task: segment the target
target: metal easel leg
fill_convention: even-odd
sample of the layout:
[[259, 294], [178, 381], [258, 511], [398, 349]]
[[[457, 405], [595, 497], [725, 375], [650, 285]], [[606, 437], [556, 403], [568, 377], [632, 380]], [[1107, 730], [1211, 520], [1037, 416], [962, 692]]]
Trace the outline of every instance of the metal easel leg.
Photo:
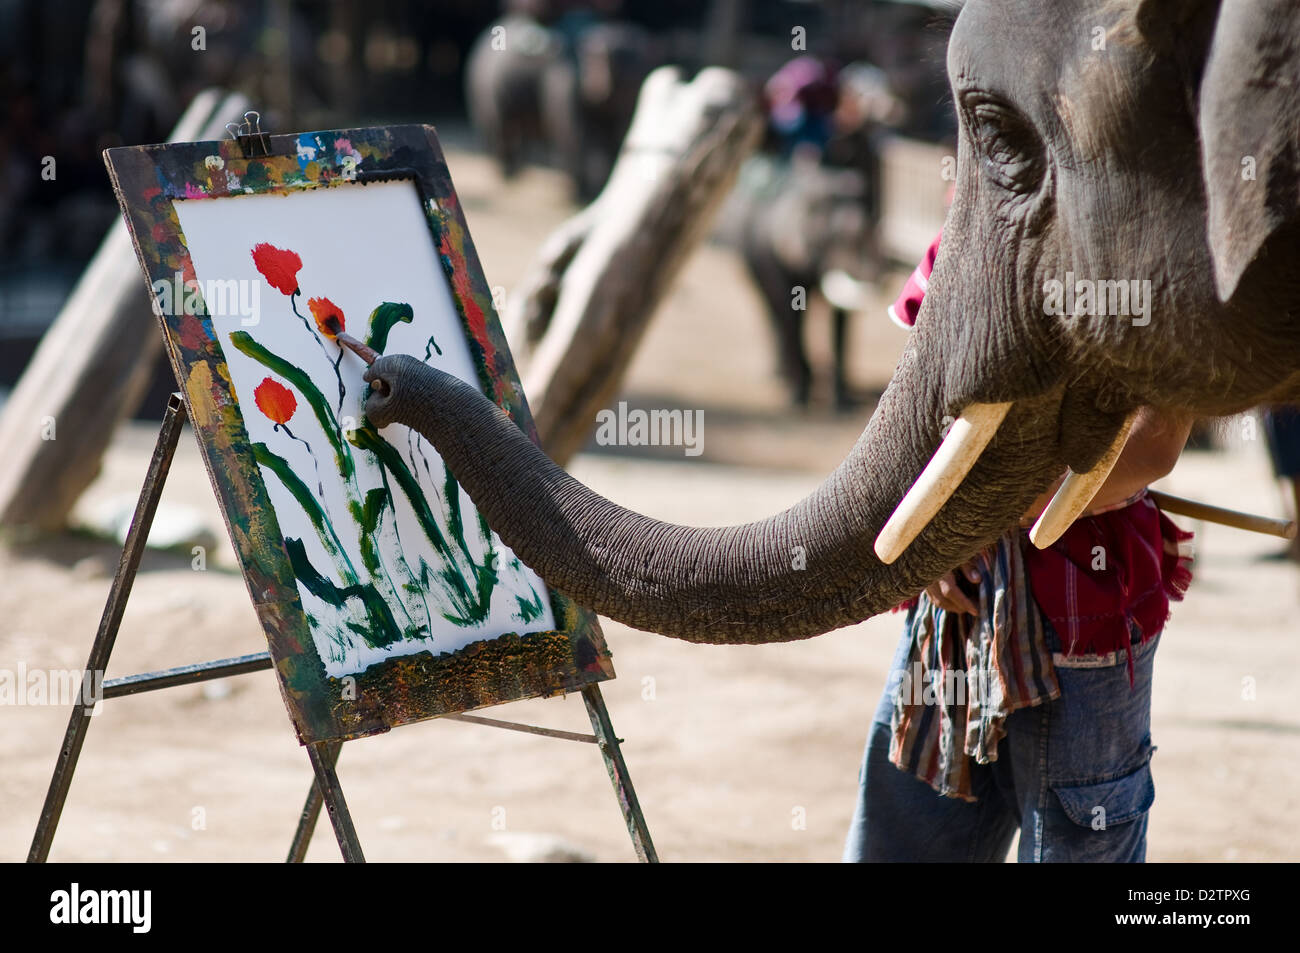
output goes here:
[[620, 742], [614, 731], [598, 685], [594, 684], [583, 688], [581, 692], [613, 786], [638, 858], [641, 862], [658, 863], [658, 858], [643, 814], [619, 746]]
[[107, 666], [144, 550], [148, 535], [186, 416], [184, 405], [179, 394], [173, 394], [170, 399], [100, 624], [83, 673], [82, 690], [73, 708], [28, 856], [28, 862], [46, 862], [89, 725], [89, 717], [96, 701], [96, 686]]
[[[315, 829], [323, 801], [320, 784], [313, 779], [287, 859], [287, 863], [302, 863]], [[331, 769], [335, 768], [343, 742], [326, 742], [324, 746], [323, 762]]]
[[[334, 763], [330, 760], [328, 747], [332, 744], [341, 746], [341, 742], [322, 742], [305, 746], [316, 776], [315, 790], [319, 791], [333, 826], [345, 863], [364, 863], [365, 861], [334, 767]], [[335, 761], [338, 754], [336, 750], [332, 755]]]

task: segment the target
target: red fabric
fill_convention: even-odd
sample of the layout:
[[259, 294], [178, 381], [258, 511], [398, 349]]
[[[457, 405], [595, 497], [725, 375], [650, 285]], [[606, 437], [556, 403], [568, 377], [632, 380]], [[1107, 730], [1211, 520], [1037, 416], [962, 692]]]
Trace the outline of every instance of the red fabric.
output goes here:
[[[1024, 558], [1034, 599], [1058, 635], [1066, 655], [1102, 655], [1121, 650], [1128, 652], [1133, 641], [1142, 642], [1157, 634], [1167, 620], [1171, 601], [1181, 601], [1191, 579], [1190, 557], [1179, 553], [1193, 535], [1176, 527], [1144, 493], [1134, 501], [1076, 521], [1054, 545], [1043, 551], [1026, 544]], [[933, 241], [889, 312], [891, 319], [908, 328], [914, 324], [928, 286], [942, 233]], [[915, 604], [913, 598], [894, 611], [909, 609]]]
[[1155, 637], [1168, 619], [1171, 600], [1180, 602], [1191, 580], [1190, 556], [1182, 552], [1193, 535], [1175, 526], [1144, 493], [1134, 502], [1077, 520], [1055, 544], [1043, 550], [1027, 545], [1024, 555], [1034, 599], [1055, 630], [1066, 655], [1103, 655]]

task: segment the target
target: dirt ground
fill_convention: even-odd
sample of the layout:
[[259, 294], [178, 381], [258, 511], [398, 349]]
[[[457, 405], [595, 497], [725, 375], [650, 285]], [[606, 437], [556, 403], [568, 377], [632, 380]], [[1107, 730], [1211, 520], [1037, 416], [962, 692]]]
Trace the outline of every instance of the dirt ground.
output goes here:
[[[837, 860], [853, 802], [861, 749], [901, 621], [888, 615], [802, 643], [757, 647], [694, 646], [604, 621], [619, 677], [603, 689], [660, 856], [666, 861]], [[1153, 725], [1157, 797], [1150, 824], [1149, 859], [1267, 861], [1300, 859], [1300, 725], [1293, 702], [1300, 687], [1300, 644], [1295, 623], [1300, 576], [1291, 564], [1261, 559], [1281, 548], [1277, 540], [1212, 526], [1197, 527], [1197, 580], [1166, 632], [1156, 671]], [[293, 738], [272, 674], [264, 673], [112, 701], [95, 717], [52, 853], [53, 860], [282, 860], [312, 776], [306, 757]], [[701, 524], [741, 521], [769, 514], [808, 493], [848, 450], [870, 413], [790, 412], [772, 373], [771, 346], [756, 297], [731, 251], [706, 245], [693, 257], [645, 339], [625, 392], [633, 404], [705, 409], [704, 454], [697, 458], [584, 453], [571, 468], [580, 479], [622, 504], [664, 519]], [[432, 721], [346, 746], [338, 769], [368, 859], [489, 861], [557, 855], [626, 862], [633, 855], [596, 748], [459, 723]], [[265, 646], [192, 440], [185, 435], [163, 501], [171, 513], [198, 513], [217, 539], [201, 572], [187, 555], [150, 552], [134, 589], [109, 672], [112, 676], [264, 650]], [[69, 537], [0, 550], [0, 669], [75, 668], [85, 663], [118, 553], [110, 544]], [[538, 170], [505, 187], [479, 157], [453, 149], [448, 156], [490, 282], [517, 282], [542, 237], [567, 214], [553, 177]], [[47, 705], [0, 708], [0, 860], [25, 857], [67, 717], [67, 708]], [[1238, 422], [1229, 427], [1229, 450], [1187, 453], [1164, 488], [1224, 505], [1279, 515], [1282, 508], [1261, 445]], [[120, 432], [80, 514], [132, 504], [155, 432], [134, 424]], [[866, 393], [884, 387], [904, 336], [875, 308], [854, 324], [854, 380]], [[589, 731], [582, 701], [576, 697], [507, 704], [488, 715], [572, 730]], [[339, 860], [327, 823], [322, 821], [308, 859]], [[816, 315], [808, 335], [824, 367], [829, 329]]]

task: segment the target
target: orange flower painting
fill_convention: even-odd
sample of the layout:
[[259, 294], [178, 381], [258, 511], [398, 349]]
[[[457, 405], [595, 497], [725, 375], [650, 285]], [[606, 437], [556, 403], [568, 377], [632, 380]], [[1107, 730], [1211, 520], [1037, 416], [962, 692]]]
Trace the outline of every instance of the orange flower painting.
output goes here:
[[259, 410], [279, 427], [287, 424], [296, 412], [297, 401], [291, 390], [268, 376], [254, 390], [254, 399]]
[[332, 339], [345, 330], [345, 322], [342, 310], [327, 297], [316, 297], [308, 300], [308, 306], [322, 335]]

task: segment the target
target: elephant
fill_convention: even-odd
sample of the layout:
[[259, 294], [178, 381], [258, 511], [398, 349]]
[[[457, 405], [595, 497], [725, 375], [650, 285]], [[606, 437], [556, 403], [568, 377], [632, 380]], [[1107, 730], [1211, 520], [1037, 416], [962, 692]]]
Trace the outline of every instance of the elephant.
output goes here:
[[641, 85], [658, 60], [650, 35], [636, 24], [615, 21], [591, 24], [572, 36], [572, 56], [548, 69], [542, 90], [544, 128], [560, 164], [571, 180], [576, 197], [584, 203], [593, 200], [607, 181], [632, 119]]
[[[593, 610], [637, 628], [698, 643], [761, 643], [809, 638], [893, 608], [997, 539], [1067, 469], [1071, 472], [1048, 510], [1081, 513], [1137, 407], [1214, 417], [1300, 397], [1300, 45], [1300, 4], [1283, 0], [967, 0], [950, 35], [947, 66], [959, 120], [955, 194], [924, 303], [889, 386], [848, 457], [809, 496], [778, 515], [740, 526], [694, 527], [661, 523], [600, 497], [550, 462], [509, 417], [471, 386], [405, 355], [387, 356], [371, 367], [367, 416], [379, 427], [398, 420], [428, 437], [499, 536], [548, 583]], [[1095, 282], [1150, 281], [1147, 317], [1047, 307], [1052, 287], [1073, 275]]]
[[878, 241], [881, 169], [880, 142], [884, 129], [902, 119], [906, 108], [892, 93], [882, 72], [867, 63], [856, 63], [844, 68], [836, 78], [836, 102], [829, 139], [819, 149], [796, 148], [786, 164], [763, 156], [750, 163], [762, 184], [742, 189], [739, 245], [748, 272], [761, 295], [775, 335], [780, 369], [797, 407], [809, 404], [813, 377], [802, 338], [808, 300], [818, 293], [831, 305], [832, 397], [839, 411], [853, 406], [845, 374], [848, 320], [863, 298], [863, 285], [878, 280], [886, 262]]
[[[741, 253], [750, 276], [761, 295], [775, 335], [780, 370], [796, 406], [806, 406], [810, 400], [813, 378], [803, 339], [804, 320], [809, 301], [822, 287], [826, 276], [838, 268], [858, 279], [877, 276], [881, 263], [874, 238], [876, 218], [867, 201], [870, 184], [861, 170], [825, 168], [817, 159], [797, 154], [788, 165], [775, 172], [766, 187], [747, 196], [741, 231]], [[842, 410], [850, 405], [845, 369], [849, 309], [831, 300], [832, 348], [832, 386], [835, 405]]]
[[591, 23], [563, 18], [550, 27], [521, 9], [506, 16], [482, 35], [469, 53], [466, 70], [466, 91], [471, 121], [507, 178], [521, 167], [528, 144], [541, 141], [570, 179], [576, 197], [584, 203], [594, 198], [606, 181], [631, 120], [640, 86], [656, 61], [649, 33], [635, 25], [616, 21]]
[[482, 34], [468, 53], [466, 68], [466, 94], [471, 122], [506, 177], [515, 175], [522, 165], [527, 144], [544, 136], [542, 90], [547, 72], [564, 61], [563, 43], [556, 33], [524, 13], [511, 13]]

